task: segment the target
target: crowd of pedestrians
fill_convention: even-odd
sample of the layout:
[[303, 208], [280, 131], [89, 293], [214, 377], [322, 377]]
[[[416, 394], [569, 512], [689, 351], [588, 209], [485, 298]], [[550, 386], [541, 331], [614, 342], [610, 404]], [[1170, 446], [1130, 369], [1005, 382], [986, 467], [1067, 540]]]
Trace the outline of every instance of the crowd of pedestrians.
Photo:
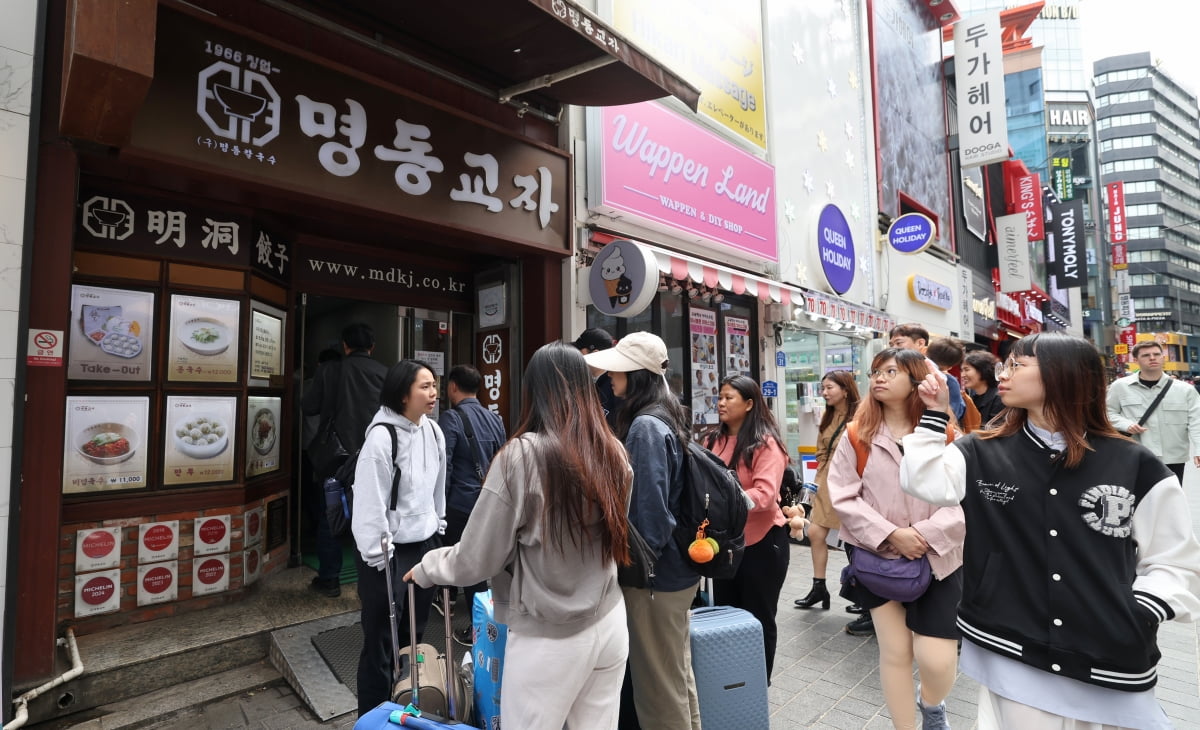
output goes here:
[[[777, 645], [776, 613], [790, 558], [788, 526], [806, 525], [815, 578], [796, 608], [829, 610], [836, 591], [859, 616], [846, 631], [877, 635], [883, 700], [896, 728], [948, 728], [946, 699], [959, 669], [980, 683], [979, 728], [1169, 728], [1154, 698], [1157, 624], [1200, 617], [1200, 553], [1180, 482], [1187, 455], [1200, 453], [1200, 394], [1162, 374], [1162, 348], [1153, 343], [1134, 352], [1142, 371], [1108, 387], [1099, 354], [1089, 342], [1064, 335], [1034, 335], [1018, 341], [1005, 360], [934, 337], [917, 325], [900, 325], [871, 362], [861, 397], [852, 371], [830, 371], [820, 383], [826, 406], [818, 427], [816, 489], [807, 507], [782, 503], [781, 485], [791, 459], [769, 403], [755, 379], [736, 373], [719, 382], [716, 427], [696, 436], [680, 396], [668, 384], [668, 346], [652, 332], [633, 332], [615, 342], [604, 330], [589, 329], [574, 342], [545, 344], [529, 361], [523, 377], [519, 422], [512, 437], [476, 397], [480, 373], [458, 365], [447, 376], [448, 409], [434, 422], [439, 383], [429, 364], [407, 359], [385, 371], [374, 416], [362, 432], [355, 481], [353, 522], [364, 638], [358, 676], [360, 714], [386, 699], [393, 681], [387, 616], [389, 597], [401, 612], [402, 644], [420, 641], [436, 585], [461, 587], [467, 599], [490, 584], [498, 619], [509, 626], [502, 681], [504, 723], [521, 728], [629, 728], [701, 730], [700, 705], [690, 657], [689, 617], [702, 583], [675, 533], [690, 440], [697, 438], [735, 473], [749, 506], [742, 560], [734, 575], [713, 582], [715, 603], [745, 609], [762, 625], [762, 660], [769, 681]], [[644, 588], [618, 584], [617, 566], [629, 564], [634, 529], [655, 556], [652, 583]], [[387, 596], [381, 570], [386, 563], [418, 587], [411, 607], [402, 587]], [[827, 570], [829, 550], [845, 547], [849, 564], [835, 592]], [[324, 393], [340, 381], [332, 368], [317, 375]], [[409, 611], [415, 612], [419, 636], [406, 636]], [[334, 418], [320, 409], [311, 395], [304, 412]], [[390, 535], [391, 554], [385, 556], [379, 537]]]

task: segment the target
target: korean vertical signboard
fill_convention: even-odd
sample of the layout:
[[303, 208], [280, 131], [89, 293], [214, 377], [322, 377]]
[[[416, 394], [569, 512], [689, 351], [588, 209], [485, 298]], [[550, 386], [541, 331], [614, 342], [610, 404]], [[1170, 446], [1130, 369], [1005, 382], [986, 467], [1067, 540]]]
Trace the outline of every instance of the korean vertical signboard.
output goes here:
[[1127, 237], [1126, 216], [1123, 181], [1116, 181], [1107, 184], [1105, 189], [1110, 238], [1112, 263], [1115, 270], [1127, 269]]
[[954, 48], [957, 79], [957, 103], [960, 161], [963, 168], [978, 166], [1008, 159], [1008, 145], [1002, 45], [999, 10], [960, 20], [954, 27]]

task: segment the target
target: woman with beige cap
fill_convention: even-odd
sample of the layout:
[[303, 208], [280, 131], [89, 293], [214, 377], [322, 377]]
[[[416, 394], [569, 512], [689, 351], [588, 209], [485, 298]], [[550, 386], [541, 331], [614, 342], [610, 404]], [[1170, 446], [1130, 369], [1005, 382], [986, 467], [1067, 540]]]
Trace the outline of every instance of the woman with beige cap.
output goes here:
[[689, 427], [687, 415], [664, 379], [668, 363], [667, 347], [660, 337], [643, 331], [625, 335], [613, 348], [585, 355], [589, 366], [609, 372], [615, 396], [625, 398], [616, 418], [616, 435], [624, 442], [634, 474], [629, 519], [657, 555], [652, 585], [645, 589], [623, 587], [629, 630], [629, 664], [638, 719], [642, 727], [658, 730], [700, 730], [700, 718], [690, 654], [689, 611], [700, 577], [690, 569], [672, 537], [683, 483], [685, 451]]

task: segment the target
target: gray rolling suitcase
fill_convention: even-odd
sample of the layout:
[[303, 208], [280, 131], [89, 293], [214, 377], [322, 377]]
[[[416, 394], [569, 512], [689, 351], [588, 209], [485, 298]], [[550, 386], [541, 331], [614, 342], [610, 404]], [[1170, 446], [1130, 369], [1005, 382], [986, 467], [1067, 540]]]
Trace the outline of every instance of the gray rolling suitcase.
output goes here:
[[747, 611], [727, 606], [715, 607], [711, 605], [713, 595], [711, 581], [706, 581], [710, 606], [692, 609], [690, 625], [692, 664], [697, 688], [702, 726], [705, 730], [727, 728], [743, 730], [769, 730], [770, 725], [763, 637], [761, 623]]

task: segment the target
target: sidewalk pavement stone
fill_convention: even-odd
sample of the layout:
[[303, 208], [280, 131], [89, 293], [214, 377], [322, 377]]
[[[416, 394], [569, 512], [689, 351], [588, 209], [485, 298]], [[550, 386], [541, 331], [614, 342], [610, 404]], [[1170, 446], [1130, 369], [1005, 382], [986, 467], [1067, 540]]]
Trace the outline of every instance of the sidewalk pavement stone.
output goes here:
[[[778, 618], [779, 638], [773, 682], [768, 694], [771, 711], [771, 730], [890, 730], [892, 726], [880, 689], [876, 640], [847, 635], [842, 628], [855, 617], [843, 611], [846, 601], [835, 595], [830, 610], [795, 610], [793, 600], [808, 593], [813, 572], [808, 548], [793, 545], [788, 579], [781, 594]], [[355, 719], [353, 713], [320, 724], [285, 684], [195, 708], [150, 727], [237, 728], [314, 730], [351, 730]], [[1156, 695], [1177, 730], [1200, 730], [1200, 623], [1186, 624], [1171, 622], [1160, 628], [1159, 641], [1163, 656]], [[957, 730], [969, 730], [975, 727], [978, 684], [960, 673], [947, 702], [950, 725]], [[1190, 502], [1194, 526], [1200, 527], [1200, 470], [1189, 470], [1185, 483]], [[827, 576], [832, 591], [845, 561], [844, 553], [835, 550], [831, 554]]]

